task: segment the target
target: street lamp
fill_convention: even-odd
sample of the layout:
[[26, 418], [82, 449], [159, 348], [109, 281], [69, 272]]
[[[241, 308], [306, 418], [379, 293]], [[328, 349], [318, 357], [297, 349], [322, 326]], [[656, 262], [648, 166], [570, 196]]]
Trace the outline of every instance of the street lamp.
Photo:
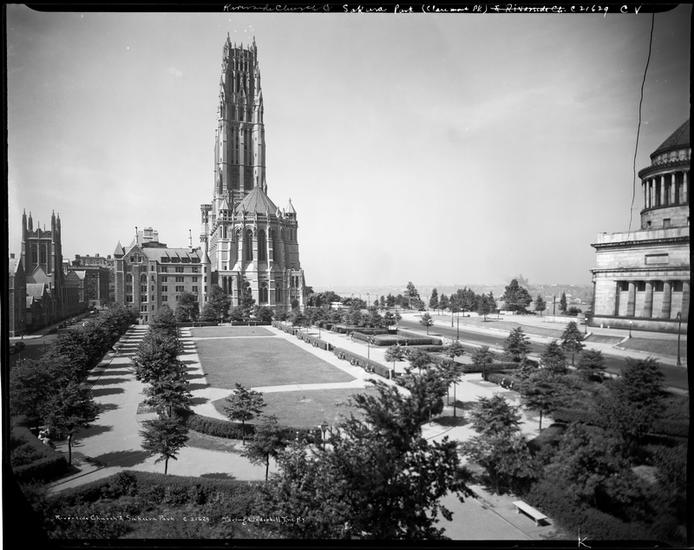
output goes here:
[[456, 341], [459, 341], [459, 312], [457, 312], [456, 317]]
[[678, 321], [678, 329], [677, 358], [677, 366], [681, 366], [681, 354], [680, 350], [681, 328], [681, 312], [678, 312], [676, 317]]

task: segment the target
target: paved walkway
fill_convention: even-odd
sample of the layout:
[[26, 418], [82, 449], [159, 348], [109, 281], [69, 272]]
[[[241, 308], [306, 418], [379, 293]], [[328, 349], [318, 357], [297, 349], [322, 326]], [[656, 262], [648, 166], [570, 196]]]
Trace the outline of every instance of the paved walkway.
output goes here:
[[[153, 413], [143, 412], [143, 384], [135, 380], [132, 358], [148, 326], [134, 326], [126, 333], [117, 346], [117, 351], [109, 353], [89, 377], [95, 393], [95, 398], [105, 409], [93, 426], [79, 434], [73, 446], [74, 461], [82, 468], [79, 473], [51, 484], [49, 491], [54, 492], [100, 479], [126, 469], [142, 471], [163, 472], [163, 464], [157, 463], [142, 450], [139, 432], [142, 421], [154, 417]], [[462, 540], [501, 539], [535, 539], [553, 536], [552, 525], [538, 527], [528, 518], [515, 514], [511, 503], [514, 497], [490, 495], [480, 487], [474, 487], [478, 497], [461, 503], [453, 496], [446, 497], [446, 502], [454, 514], [453, 521], [440, 520], [450, 538]], [[217, 451], [194, 447], [183, 447], [176, 461], [169, 461], [169, 473], [176, 475], [197, 476], [213, 473], [224, 473], [243, 480], [264, 480], [264, 467], [253, 465], [240, 455], [240, 443], [228, 451]], [[370, 378], [383, 379], [339, 359], [331, 352], [319, 349], [272, 327], [273, 332], [355, 377], [350, 383], [289, 385], [255, 388], [264, 391], [319, 390], [336, 387], [366, 387]], [[194, 405], [195, 412], [218, 418], [222, 417], [210, 403], [229, 394], [229, 390], [209, 387], [188, 328], [180, 333], [184, 348], [183, 357], [198, 387], [192, 391], [194, 400], [200, 401]], [[519, 401], [518, 394], [482, 380], [480, 375], [467, 375], [455, 388], [458, 401], [468, 402], [499, 393], [516, 405]], [[461, 441], [474, 434], [468, 425], [446, 426], [433, 422], [423, 427], [423, 436], [435, 441], [445, 437]], [[334, 344], [362, 355], [366, 347], [365, 343], [352, 341], [346, 336], [322, 332], [324, 339], [330, 338]], [[537, 434], [537, 416], [523, 411], [521, 431], [530, 438]], [[372, 358], [385, 364], [384, 350], [371, 348]], [[452, 407], [447, 407], [442, 416], [452, 416]], [[57, 448], [66, 451], [64, 443]], [[277, 467], [271, 463], [271, 472]], [[458, 410], [458, 417], [465, 413]]]

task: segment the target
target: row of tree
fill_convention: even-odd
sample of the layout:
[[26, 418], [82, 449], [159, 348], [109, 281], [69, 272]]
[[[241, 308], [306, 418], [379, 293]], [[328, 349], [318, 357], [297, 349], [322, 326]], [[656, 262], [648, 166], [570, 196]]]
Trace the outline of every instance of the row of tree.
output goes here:
[[149, 325], [149, 330], [141, 342], [134, 360], [136, 378], [147, 385], [144, 391], [146, 397], [145, 404], [157, 413], [159, 418], [143, 422], [144, 429], [140, 432], [143, 438], [143, 449], [153, 455], [157, 455], [156, 462], [164, 461], [164, 473], [168, 474], [168, 463], [170, 459], [176, 459], [180, 449], [184, 447], [188, 439], [185, 415], [189, 411], [192, 397], [186, 372], [186, 366], [178, 357], [183, 351], [176, 326], [177, 316], [165, 305], [153, 317]]
[[66, 438], [68, 445], [68, 463], [71, 463], [73, 438], [77, 431], [90, 425], [99, 415], [100, 409], [94, 401], [91, 387], [86, 381], [89, 371], [96, 366], [103, 356], [136, 319], [131, 311], [121, 306], [116, 306], [77, 326], [62, 332], [53, 346], [37, 360], [27, 359], [20, 362], [10, 370], [10, 409], [13, 416], [22, 415], [29, 426], [45, 425], [52, 437]]

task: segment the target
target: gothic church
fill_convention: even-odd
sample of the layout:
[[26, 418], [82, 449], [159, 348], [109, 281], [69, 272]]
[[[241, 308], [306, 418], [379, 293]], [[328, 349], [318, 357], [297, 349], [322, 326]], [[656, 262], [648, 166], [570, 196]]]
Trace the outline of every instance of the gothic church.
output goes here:
[[296, 212], [290, 200], [285, 208], [280, 210], [267, 195], [265, 156], [265, 130], [263, 120], [263, 99], [255, 39], [249, 47], [233, 45], [227, 35], [223, 53], [215, 143], [215, 168], [212, 203], [201, 205], [201, 243], [211, 262], [212, 280], [231, 296], [233, 307], [240, 305], [244, 284], [249, 283], [256, 305], [272, 307], [278, 313], [286, 312], [295, 307], [304, 308], [305, 294], [304, 272], [300, 267], [297, 232], [298, 228]]

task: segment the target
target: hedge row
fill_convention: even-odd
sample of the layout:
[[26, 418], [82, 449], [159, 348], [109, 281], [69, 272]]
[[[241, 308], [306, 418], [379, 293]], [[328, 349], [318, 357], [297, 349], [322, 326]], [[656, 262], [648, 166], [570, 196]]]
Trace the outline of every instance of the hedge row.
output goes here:
[[[53, 504], [58, 503], [65, 506], [110, 499], [116, 499], [122, 496], [152, 496], [152, 489], [160, 488], [164, 489], [164, 494], [158, 495], [157, 502], [176, 504], [180, 504], [181, 500], [193, 492], [207, 494], [222, 490], [233, 491], [243, 490], [257, 486], [261, 482], [243, 481], [233, 479], [192, 477], [184, 476], [166, 475], [157, 473], [126, 470], [98, 480], [76, 487], [66, 489], [49, 497]], [[173, 499], [179, 502], [171, 502]]]
[[427, 338], [431, 340], [430, 344], [440, 345], [444, 344], [441, 338], [430, 336], [423, 337], [419, 333], [401, 329], [399, 329], [397, 334], [404, 336], [408, 338]]
[[393, 345], [410, 346], [430, 346], [431, 349], [427, 349], [424, 351], [440, 351], [442, 348], [442, 343], [440, 339], [427, 337], [415, 336], [408, 336], [385, 334], [387, 335], [378, 335], [374, 336], [374, 344], [378, 346], [389, 346]]
[[11, 433], [11, 443], [13, 448], [11, 452], [11, 463], [13, 454], [18, 457], [22, 456], [33, 459], [28, 463], [13, 465], [13, 471], [16, 477], [21, 480], [28, 480], [33, 479], [45, 481], [50, 480], [65, 474], [70, 467], [62, 454], [43, 444], [26, 427], [15, 427]]
[[377, 374], [385, 378], [389, 378], [389, 373], [390, 369], [377, 362], [364, 357], [342, 348], [335, 347], [332, 351], [339, 359], [349, 361], [351, 365], [358, 366], [369, 372]]
[[660, 419], [655, 421], [652, 427], [651, 432], [655, 434], [660, 434], [673, 437], [687, 438], [689, 435], [689, 421], [685, 419], [680, 420], [666, 419]]
[[[185, 422], [186, 426], [190, 429], [203, 434], [229, 439], [242, 439], [245, 434], [245, 439], [252, 438], [255, 433], [255, 424], [247, 424], [244, 425], [220, 419], [200, 415], [193, 412], [186, 413]], [[286, 439], [290, 439], [299, 438], [308, 442], [319, 442], [320, 440], [315, 429], [284, 427], [284, 435]]]
[[314, 346], [324, 350], [331, 351], [333, 347], [332, 344], [312, 335], [304, 333], [296, 334], [297, 338], [301, 340]]
[[559, 408], [552, 414], [552, 418], [557, 422], [565, 423], [578, 422], [589, 424], [593, 424], [595, 421], [595, 415], [589, 411], [571, 408]]
[[218, 326], [219, 322], [217, 321], [187, 321], [185, 322], [176, 322], [176, 327], [199, 327]]

